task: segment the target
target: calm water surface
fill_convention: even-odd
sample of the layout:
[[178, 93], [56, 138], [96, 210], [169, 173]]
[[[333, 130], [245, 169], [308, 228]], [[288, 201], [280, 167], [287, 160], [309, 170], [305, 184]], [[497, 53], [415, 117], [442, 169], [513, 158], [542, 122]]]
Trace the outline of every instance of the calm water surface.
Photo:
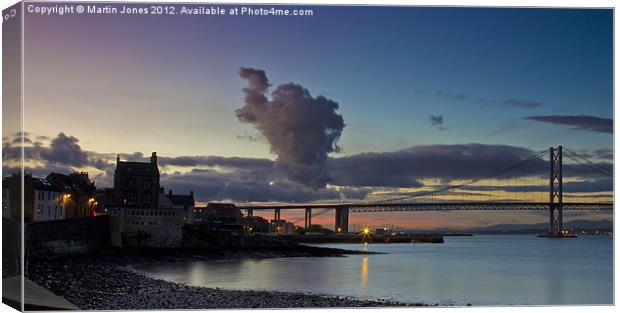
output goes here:
[[280, 259], [154, 264], [137, 267], [158, 278], [191, 285], [246, 290], [274, 290], [350, 296], [367, 299], [379, 298], [410, 302], [449, 304], [498, 305], [610, 304], [613, 300], [613, 242], [611, 237], [586, 236], [568, 239], [537, 238], [532, 235], [480, 235], [472, 237], [445, 237], [445, 244], [371, 244], [366, 247], [360, 244], [331, 244], [322, 246], [383, 252], [389, 254], [375, 255], [353, 255], [345, 257], [307, 258], [286, 258]]

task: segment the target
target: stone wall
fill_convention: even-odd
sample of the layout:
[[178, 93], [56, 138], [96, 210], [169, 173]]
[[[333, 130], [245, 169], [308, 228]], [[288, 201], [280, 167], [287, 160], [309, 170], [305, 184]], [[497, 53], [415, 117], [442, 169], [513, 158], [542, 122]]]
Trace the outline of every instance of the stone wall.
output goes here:
[[135, 216], [128, 215], [126, 210], [111, 210], [110, 213], [111, 244], [115, 247], [121, 248], [128, 247], [140, 247], [169, 248], [180, 247], [182, 242], [182, 224], [176, 223], [178, 219], [170, 218], [163, 218], [155, 219], [151, 217]]
[[160, 225], [136, 226], [124, 225], [122, 237], [123, 247], [143, 247], [166, 248], [173, 248], [181, 246], [182, 238], [182, 226], [166, 224]]
[[110, 228], [108, 216], [99, 216], [52, 221], [27, 223], [25, 236], [26, 240], [26, 250], [29, 256], [52, 254], [84, 254], [99, 251], [110, 247]]

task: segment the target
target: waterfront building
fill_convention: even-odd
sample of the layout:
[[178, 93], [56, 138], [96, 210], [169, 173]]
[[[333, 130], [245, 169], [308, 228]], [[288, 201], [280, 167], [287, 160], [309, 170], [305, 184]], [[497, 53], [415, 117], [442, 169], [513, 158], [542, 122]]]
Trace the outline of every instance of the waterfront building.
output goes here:
[[50, 181], [56, 188], [63, 191], [63, 193], [70, 195], [66, 200], [66, 218], [74, 218], [85, 217], [93, 215], [93, 211], [96, 204], [95, 197], [94, 199], [96, 188], [94, 182], [90, 181], [88, 173], [84, 172], [77, 172], [66, 175], [59, 173], [52, 173], [47, 176], [46, 180]]
[[194, 215], [195, 205], [194, 194], [192, 190], [188, 195], [174, 194], [172, 190], [170, 190], [166, 196], [172, 203], [172, 207], [176, 210], [182, 210], [181, 216], [184, 222], [188, 224], [192, 224], [196, 221]]
[[243, 230], [243, 221], [242, 219], [243, 215], [240, 210], [232, 203], [225, 203], [211, 202], [205, 207], [197, 208], [197, 216], [200, 216], [201, 222], [207, 224], [212, 230], [232, 230], [239, 231]]
[[[62, 190], [55, 187], [52, 183], [45, 179], [34, 177], [30, 174], [26, 174], [24, 178], [23, 211], [25, 222], [34, 222], [66, 219], [66, 202], [70, 198], [70, 194], [64, 194]], [[3, 193], [8, 196], [9, 201], [3, 202], [3, 216], [5, 216], [5, 210], [4, 206], [6, 203], [6, 216], [16, 220], [20, 219], [22, 209], [19, 201], [10, 201], [21, 198], [21, 174], [14, 174], [11, 176], [3, 179]]]
[[292, 223], [282, 219], [278, 219], [276, 220], [271, 220], [271, 222], [272, 226], [271, 226], [273, 233], [277, 234], [278, 235], [294, 235], [295, 233], [295, 225]]
[[8, 182], [6, 178], [3, 178], [2, 185], [2, 217], [5, 218], [11, 218], [10, 203], [10, 189], [8, 185]]
[[121, 161], [120, 156], [117, 156], [116, 167], [114, 174], [114, 189], [122, 199], [122, 203], [126, 208], [158, 209], [158, 195], [161, 191], [159, 170], [158, 169], [156, 152], [153, 152], [149, 162], [137, 162]]
[[[194, 201], [193, 194], [183, 195], [164, 194], [163, 188], [160, 184], [160, 176], [157, 163], [157, 157], [154, 151], [149, 162], [134, 162], [122, 161], [117, 157], [113, 189], [99, 191], [96, 200], [102, 204], [97, 208], [98, 214], [110, 214], [111, 240], [113, 245], [121, 247], [132, 246], [163, 247], [175, 247], [180, 246], [182, 237], [182, 227], [189, 219], [193, 220]], [[191, 217], [187, 212], [191, 211]]]
[[271, 224], [268, 220], [262, 217], [258, 216], [244, 216], [243, 219], [244, 229], [249, 233], [269, 233], [272, 231]]

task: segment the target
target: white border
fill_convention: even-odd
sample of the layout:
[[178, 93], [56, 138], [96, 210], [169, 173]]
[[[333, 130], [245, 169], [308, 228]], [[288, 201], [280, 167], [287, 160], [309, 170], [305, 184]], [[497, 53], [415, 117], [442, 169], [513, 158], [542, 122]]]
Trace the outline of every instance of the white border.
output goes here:
[[[519, 1], [509, 0], [497, 0], [493, 1], [483, 0], [453, 0], [449, 1], [441, 0], [432, 1], [410, 0], [357, 0], [353, 1], [341, 0], [289, 0], [285, 1], [263, 0], [230, 0], [226, 1], [218, 0], [202, 1], [186, 0], [177, 2], [200, 3], [206, 2], [211, 3], [283, 4], [345, 5], [378, 5], [387, 6], [391, 5], [398, 6], [475, 6], [498, 7], [564, 7], [615, 8], [615, 1], [603, 0], [580, 1], [576, 0], [523, 0]], [[460, 308], [390, 308], [390, 312], [451, 312], [455, 311], [482, 312], [494, 312], [498, 310], [505, 312], [527, 311], [531, 312], [541, 310], [552, 313], [567, 312], [582, 312], [586, 310], [590, 313], [610, 312], [616, 308], [612, 306], [576, 306], [572, 307], [566, 306], [542, 306], [540, 307], [482, 307]], [[618, 32], [618, 26], [614, 12], [614, 128], [618, 117], [615, 107], [618, 83], [615, 77], [618, 67], [616, 61], [619, 52], [615, 49], [615, 44]], [[338, 309], [338, 312], [347, 312], [352, 313], [361, 310], [368, 312], [382, 312], [385, 308], [372, 309], [368, 308], [360, 309]], [[618, 250], [618, 241], [614, 238], [614, 279], [617, 273], [617, 267], [615, 255]], [[0, 0], [1, 8], [6, 8], [17, 2], [10, 0]], [[147, 1], [129, 1], [112, 0], [108, 2], [176, 2], [174, 1], [153, 0]], [[3, 304], [0, 308], [0, 312], [14, 312], [14, 310]], [[241, 312], [247, 310], [210, 310], [207, 312]], [[253, 313], [275, 312], [283, 310], [252, 310]], [[307, 312], [325, 312], [326, 309], [303, 309]], [[615, 286], [615, 278], [614, 280], [615, 304], [618, 299], [618, 290]], [[617, 164], [620, 158], [616, 152], [613, 164]], [[617, 147], [618, 137], [614, 136], [614, 147]], [[196, 312], [194, 311], [157, 311], [161, 312]], [[618, 181], [614, 182], [614, 190], [618, 190]], [[617, 178], [618, 171], [614, 165], [614, 174]], [[87, 1], [61, 1], [65, 2], [89, 2]], [[0, 128], [1, 126], [1, 110], [0, 112]], [[1, 48], [1, 34], [0, 36], [0, 50]], [[0, 70], [2, 65], [0, 61]]]

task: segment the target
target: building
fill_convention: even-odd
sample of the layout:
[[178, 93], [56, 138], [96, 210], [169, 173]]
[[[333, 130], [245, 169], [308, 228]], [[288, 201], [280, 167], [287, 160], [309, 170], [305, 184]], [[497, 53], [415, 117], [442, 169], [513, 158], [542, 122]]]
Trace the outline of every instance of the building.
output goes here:
[[274, 233], [278, 235], [294, 235], [295, 233], [295, 225], [292, 223], [282, 219], [277, 219], [279, 220], [272, 220], [271, 223], [272, 224], [271, 228]]
[[238, 208], [232, 203], [223, 203], [211, 202], [205, 207], [201, 208], [197, 208], [197, 214], [200, 218], [201, 222], [207, 224], [212, 230], [226, 230], [243, 231], [243, 216], [239, 208]]
[[66, 218], [75, 218], [92, 216], [95, 205], [95, 194], [96, 188], [94, 182], [90, 181], [88, 173], [84, 172], [76, 172], [68, 175], [57, 173], [52, 173], [47, 176], [46, 180], [52, 183], [58, 190], [62, 190], [63, 193], [70, 195], [66, 200]]
[[172, 207], [176, 210], [182, 210], [182, 218], [185, 223], [192, 224], [195, 222], [194, 212], [195, 208], [195, 204], [194, 195], [193, 191], [190, 191], [190, 194], [186, 195], [173, 194], [173, 190], [169, 190], [169, 191], [166, 197], [171, 201]]
[[258, 216], [244, 216], [243, 219], [244, 229], [249, 233], [262, 233], [266, 234], [272, 232], [272, 226], [270, 222], [266, 219], [262, 217]]
[[2, 217], [5, 218], [11, 218], [11, 213], [10, 208], [11, 204], [10, 189], [8, 184], [8, 180], [7, 178], [3, 178], [2, 185]]
[[[65, 219], [66, 215], [66, 203], [70, 197], [70, 194], [65, 194], [46, 179], [34, 177], [27, 173], [24, 177], [24, 222], [30, 222], [47, 221]], [[9, 217], [13, 219], [19, 220], [21, 215], [21, 209], [20, 201], [13, 201], [21, 198], [21, 174], [14, 174], [11, 176], [3, 179], [3, 196], [7, 195], [9, 200], [5, 202], [3, 197], [3, 216]]]
[[[121, 247], [132, 246], [161, 247], [176, 247], [181, 245], [183, 224], [190, 218], [193, 220], [193, 213], [194, 207], [193, 192], [188, 195], [165, 195], [161, 186], [156, 153], [153, 152], [149, 162], [132, 162], [122, 161], [117, 157], [113, 188], [97, 192], [96, 200], [98, 214], [109, 214], [113, 245]], [[192, 214], [191, 218], [188, 214], [189, 210]]]
[[114, 189], [121, 198], [123, 206], [128, 208], [151, 209], [158, 209], [159, 194], [161, 190], [160, 183], [160, 175], [158, 169], [156, 152], [153, 152], [149, 162], [135, 162], [121, 161], [119, 156], [117, 156], [116, 168], [114, 174]]

